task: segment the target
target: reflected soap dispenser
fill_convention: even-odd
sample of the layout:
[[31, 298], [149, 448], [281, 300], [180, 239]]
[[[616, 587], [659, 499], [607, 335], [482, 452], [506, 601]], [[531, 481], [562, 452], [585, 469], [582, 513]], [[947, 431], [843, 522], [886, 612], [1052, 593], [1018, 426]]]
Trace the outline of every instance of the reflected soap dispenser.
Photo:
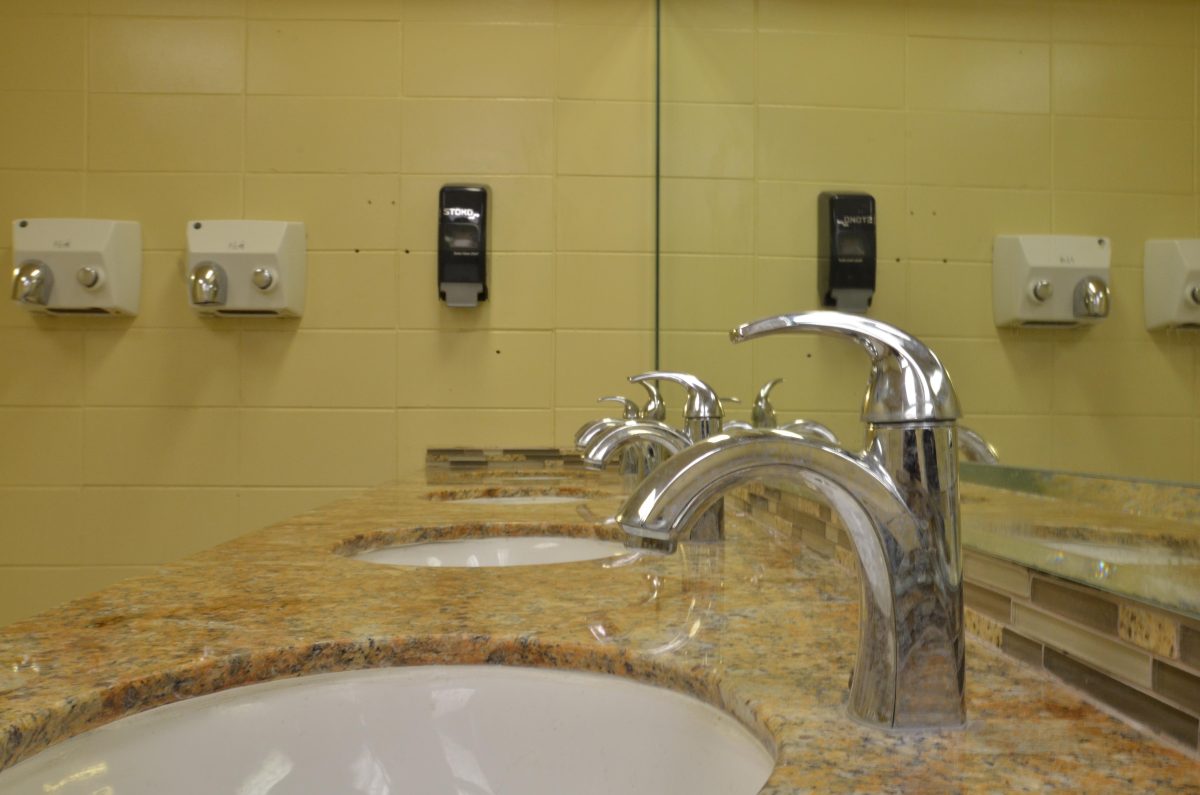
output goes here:
[[438, 280], [440, 297], [449, 307], [474, 307], [488, 298], [487, 279], [487, 263], [489, 188], [483, 185], [444, 185], [439, 194]]

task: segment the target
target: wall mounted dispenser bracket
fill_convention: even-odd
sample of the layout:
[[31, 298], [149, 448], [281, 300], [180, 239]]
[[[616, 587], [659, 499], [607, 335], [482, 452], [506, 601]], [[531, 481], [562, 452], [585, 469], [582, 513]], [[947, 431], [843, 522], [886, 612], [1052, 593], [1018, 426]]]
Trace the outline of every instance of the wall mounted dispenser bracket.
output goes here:
[[139, 310], [141, 266], [141, 243], [140, 224], [136, 222], [88, 219], [21, 219], [13, 222], [13, 265], [11, 298], [30, 311], [54, 315], [81, 314], [134, 316]]
[[481, 185], [444, 185], [439, 194], [438, 237], [438, 272], [439, 296], [451, 307], [474, 307], [488, 298], [487, 279], [487, 266], [489, 187]]
[[822, 192], [818, 198], [818, 288], [822, 305], [843, 311], [863, 313], [870, 307], [875, 288], [876, 274], [876, 245], [875, 200], [870, 194]]
[[298, 222], [238, 220], [194, 220], [187, 223], [188, 248], [186, 261], [189, 305], [202, 315], [298, 317], [303, 313], [306, 287], [306, 246], [305, 225]]
[[1200, 328], [1200, 239], [1159, 239], [1146, 241], [1144, 252], [1144, 309], [1146, 328], [1152, 330], [1174, 327]]
[[1094, 236], [1039, 235], [1011, 235], [996, 237], [993, 252], [992, 280], [994, 321], [997, 326], [1074, 326], [1098, 322], [1108, 316], [1111, 297], [1109, 291], [1111, 246], [1108, 238]]

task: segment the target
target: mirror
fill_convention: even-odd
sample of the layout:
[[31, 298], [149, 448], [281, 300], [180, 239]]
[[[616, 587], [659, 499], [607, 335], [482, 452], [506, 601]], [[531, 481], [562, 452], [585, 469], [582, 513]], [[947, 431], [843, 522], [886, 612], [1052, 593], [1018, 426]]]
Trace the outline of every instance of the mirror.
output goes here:
[[[818, 309], [817, 200], [822, 190], [869, 193], [877, 204], [877, 274], [868, 315], [904, 328], [931, 345], [952, 375], [967, 424], [995, 445], [1005, 468], [963, 467], [963, 480], [1043, 498], [1051, 494], [1095, 506], [1101, 494], [1137, 491], [1137, 505], [1102, 506], [1093, 527], [1117, 527], [1125, 544], [1168, 499], [1185, 513], [1160, 515], [1197, 545], [1200, 490], [1183, 484], [1200, 482], [1200, 331], [1147, 332], [1142, 315], [1142, 251], [1146, 239], [1197, 236], [1195, 13], [1194, 4], [909, 1], [759, 0], [659, 0], [659, 130], [658, 367], [697, 373], [723, 394], [742, 397], [728, 415], [746, 421], [759, 386], [782, 376], [771, 398], [781, 422], [804, 418], [830, 426], [848, 447], [863, 437], [859, 412], [868, 364], [858, 347], [824, 337], [776, 336], [736, 346], [727, 339], [730, 326], [766, 315]], [[997, 234], [1106, 235], [1111, 241], [1112, 314], [1096, 326], [1070, 329], [999, 329], [992, 323], [990, 254]], [[1150, 584], [1181, 571], [1178, 560], [1121, 565], [1119, 575], [1056, 569], [1046, 561], [1063, 551], [997, 527], [964, 528], [964, 545], [1195, 614], [1200, 605], [1146, 591]], [[1111, 551], [1075, 559], [1111, 565]], [[1108, 479], [1065, 476], [1042, 470], [1097, 473]], [[1029, 532], [1044, 534], [1046, 524], [1032, 518]], [[1129, 478], [1174, 482], [1155, 487]]]
[[[747, 420], [754, 392], [771, 378], [785, 378], [771, 396], [781, 420], [804, 418], [823, 422], [847, 442], [862, 437], [858, 411], [868, 364], [859, 350], [838, 340], [789, 335], [732, 346], [725, 332], [736, 323], [771, 314], [817, 309], [817, 195], [826, 189], [870, 193], [876, 201], [878, 253], [876, 288], [868, 315], [902, 327], [932, 345], [952, 375], [965, 413], [963, 421], [996, 445], [1004, 464], [1184, 482], [1200, 482], [1200, 331], [1147, 332], [1142, 311], [1142, 248], [1149, 237], [1196, 237], [1195, 9], [1192, 4], [966, 3], [926, 0], [838, 3], [831, 0], [660, 0], [659, 367], [700, 373], [722, 394], [744, 399], [729, 415]], [[1112, 240], [1112, 311], [1098, 326], [1073, 329], [997, 329], [991, 311], [991, 248], [997, 234], [1049, 233], [1104, 235]]]

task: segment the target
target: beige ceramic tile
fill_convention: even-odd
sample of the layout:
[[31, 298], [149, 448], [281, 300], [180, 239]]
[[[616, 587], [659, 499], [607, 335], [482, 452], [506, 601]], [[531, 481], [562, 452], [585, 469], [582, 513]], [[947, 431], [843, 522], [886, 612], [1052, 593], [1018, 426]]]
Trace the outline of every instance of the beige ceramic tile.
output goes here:
[[0, 568], [0, 625], [29, 617], [67, 601], [87, 594], [126, 578], [154, 573], [153, 567], [5, 567]]
[[1156, 341], [1124, 341], [1080, 339], [1055, 344], [1054, 381], [1054, 411], [1072, 414], [1177, 417], [1192, 416], [1194, 412], [1194, 354], [1190, 349]]
[[655, 96], [654, 64], [655, 60], [655, 38], [652, 27], [637, 28], [563, 25], [556, 29], [557, 48], [555, 70], [558, 96], [562, 98], [643, 101], [653, 101]]
[[0, 29], [0, 90], [56, 91], [65, 90], [82, 90], [86, 88], [86, 23], [84, 19], [64, 19], [40, 17], [19, 18], [6, 18]]
[[976, 338], [994, 341], [997, 334], [992, 312], [992, 270], [989, 265], [958, 262], [913, 260], [908, 271], [907, 295], [912, 312], [912, 322], [907, 330], [921, 337], [943, 337]]
[[64, 15], [85, 16], [88, 11], [88, 0], [0, 0], [0, 16], [15, 18], [25, 16], [47, 16], [51, 15], [60, 16]]
[[1048, 415], [983, 414], [976, 412], [973, 406], [967, 405], [961, 422], [984, 436], [997, 450], [1006, 465], [1022, 467], [1045, 468], [1052, 457], [1054, 418]]
[[556, 142], [557, 170], [559, 174], [582, 175], [652, 176], [655, 168], [655, 109], [652, 103], [576, 101], [561, 101], [556, 104]]
[[1179, 443], [1181, 423], [1179, 419], [1169, 417], [1085, 416], [1056, 415], [1053, 431], [1053, 453], [1050, 463], [1052, 467], [1077, 472], [1087, 472], [1177, 481], [1189, 480], [1192, 469], [1192, 451]]
[[554, 326], [555, 271], [553, 254], [495, 253], [488, 258], [488, 298], [474, 308], [450, 308], [439, 297], [436, 257], [432, 252], [401, 254], [398, 272], [398, 326], [405, 329], [483, 330], [490, 329], [551, 330]]
[[1055, 147], [1054, 170], [1056, 187], [1069, 190], [1187, 194], [1193, 187], [1193, 153], [1192, 126], [1189, 122], [1177, 121], [1067, 117], [1056, 117], [1054, 124]]
[[244, 15], [246, 7], [246, 0], [90, 0], [90, 10], [93, 15], [154, 16], [213, 17], [240, 17]]
[[307, 261], [307, 290], [305, 311], [299, 327], [307, 329], [391, 329], [397, 325], [397, 294], [394, 286], [397, 281], [398, 259], [394, 252], [311, 252]]
[[90, 96], [88, 126], [88, 162], [91, 169], [106, 171], [238, 171], [242, 164], [243, 100], [238, 96], [94, 94]]
[[653, 335], [646, 331], [558, 331], [555, 335], [555, 407], [573, 407], [593, 406], [599, 396], [625, 393], [640, 396], [641, 388], [630, 385], [627, 380], [628, 376], [653, 369]]
[[[12, 221], [20, 218], [53, 217], [81, 217], [84, 213], [84, 175], [78, 172], [26, 171], [0, 171], [0, 248], [9, 248], [12, 243]], [[10, 264], [11, 260], [6, 256], [2, 262]]]
[[[449, 99], [404, 100], [402, 107], [401, 165], [405, 173], [428, 174], [448, 173], [511, 174], [549, 174], [554, 170], [554, 140], [553, 103], [541, 100]], [[487, 146], [479, 146], [478, 130], [487, 130]], [[471, 124], [461, 124], [464, 118], [471, 118]]]
[[[925, 335], [924, 339], [934, 348], [953, 380], [956, 392], [964, 409], [983, 414], [1016, 413], [1036, 415], [1050, 412], [1052, 399], [1053, 353], [1050, 343], [1036, 340], [974, 340], [938, 339]], [[913, 318], [919, 317], [922, 307], [914, 307]]]
[[556, 238], [558, 251], [583, 252], [648, 252], [653, 249], [654, 203], [655, 198], [653, 180], [648, 178], [604, 177], [561, 177], [556, 184]]
[[87, 212], [93, 217], [137, 220], [141, 225], [142, 243], [144, 250], [167, 249], [182, 250], [186, 248], [186, 221], [197, 219], [242, 218], [242, 178], [240, 174], [149, 174], [100, 172], [87, 174]]
[[403, 17], [406, 22], [437, 22], [449, 24], [466, 20], [484, 23], [552, 23], [555, 19], [555, 0], [403, 0]]
[[232, 525], [238, 533], [250, 532], [290, 518], [310, 510], [359, 493], [359, 489], [297, 488], [246, 488], [238, 491], [237, 496], [236, 520]]
[[554, 324], [557, 329], [652, 329], [654, 322], [655, 285], [653, 256], [648, 254], [621, 254], [563, 253], [556, 257], [555, 282], [556, 311]]
[[248, 0], [247, 13], [250, 18], [281, 18], [311, 20], [400, 20], [405, 3], [401, 0], [339, 0], [335, 3], [328, 0]]
[[1189, 3], [1161, 2], [1109, 2], [1102, 0], [1083, 2], [1076, 0], [1057, 0], [1053, 4], [1053, 35], [1056, 41], [1107, 43], [1136, 43], [1156, 45], [1189, 46], [1195, 42], [1195, 8]]
[[236, 409], [214, 408], [89, 408], [84, 411], [82, 460], [85, 483], [89, 485], [146, 485], [215, 486], [236, 484], [238, 455], [238, 418]]
[[1152, 46], [1075, 44], [1061, 43], [1054, 46], [1053, 72], [1054, 112], [1063, 114], [1114, 117], [1191, 119], [1194, 111], [1194, 80], [1179, 77], [1192, 74], [1194, 54], [1192, 48]]
[[84, 393], [87, 406], [233, 406], [238, 402], [238, 337], [235, 331], [152, 329], [131, 329], [122, 331], [89, 331], [84, 346]]
[[0, 515], [4, 515], [5, 535], [3, 551], [0, 555], [4, 565], [40, 565], [86, 561], [91, 551], [81, 558], [76, 550], [82, 542], [86, 544], [87, 538], [83, 528], [83, 516], [80, 505], [82, 490], [78, 488], [7, 488], [0, 488]]
[[489, 230], [489, 246], [493, 252], [551, 252], [555, 246], [556, 187], [560, 190], [563, 182], [542, 176], [446, 175], [431, 176], [403, 176], [401, 183], [400, 221], [402, 226], [401, 246], [404, 251], [436, 252], [438, 238], [437, 221], [437, 206], [439, 191], [443, 185], [453, 183], [483, 183], [490, 187], [491, 226]]
[[895, 260], [906, 256], [905, 218], [907, 201], [904, 187], [900, 185], [882, 185], [877, 183], [853, 184], [842, 182], [840, 178], [829, 182], [802, 183], [759, 180], [757, 188], [756, 237], [757, 252], [761, 255], [778, 256], [815, 256], [817, 248], [818, 210], [819, 194], [823, 191], [866, 192], [876, 199], [877, 247], [879, 259]]
[[384, 411], [247, 409], [240, 412], [239, 463], [233, 470], [240, 473], [240, 485], [247, 486], [360, 487], [374, 485], [394, 478], [396, 471], [396, 415], [394, 411]]
[[399, 181], [395, 176], [375, 175], [263, 175], [246, 175], [245, 182], [245, 214], [250, 218], [302, 221], [306, 223], [309, 250], [390, 250], [396, 247], [399, 194]]
[[663, 177], [688, 177], [746, 179], [755, 177], [755, 115], [752, 106], [684, 103], [669, 103], [662, 106], [659, 113], [660, 134], [660, 170]]
[[[821, 309], [821, 299], [819, 294], [817, 262], [815, 258], [760, 257], [755, 262], [755, 274], [754, 278], [755, 300], [751, 316], [758, 317]], [[738, 322], [749, 320], [748, 316], [741, 318]]]
[[[727, 331], [716, 332], [660, 331], [659, 365], [660, 369], [694, 373], [711, 386], [722, 396], [735, 396], [746, 400], [751, 390], [755, 389], [752, 344], [735, 346], [730, 343]], [[663, 385], [664, 398], [669, 407], [682, 407], [686, 398], [681, 389], [670, 385]], [[672, 408], [673, 417], [678, 417], [679, 408]]]
[[554, 412], [548, 409], [527, 410], [473, 409], [404, 409], [397, 412], [400, 472], [416, 471], [424, 467], [425, 453], [428, 448], [460, 446], [475, 447], [532, 447], [553, 445]]
[[[787, 384], [785, 406], [808, 415], [820, 411], [846, 411], [861, 406], [870, 364], [859, 349], [843, 340], [807, 335], [780, 335], [755, 340], [735, 346], [741, 356], [747, 348], [753, 359], [753, 383], [742, 388], [744, 392], [772, 378], [783, 377]], [[728, 345], [727, 333], [721, 336]]]
[[396, 405], [396, 338], [391, 331], [243, 331], [242, 336], [240, 376], [240, 394], [243, 407], [332, 408], [387, 408]]
[[191, 309], [187, 302], [187, 281], [184, 254], [180, 251], [144, 251], [141, 280], [141, 297], [138, 316], [133, 321], [133, 328], [169, 328], [208, 329], [216, 331], [227, 331], [231, 329], [229, 319], [203, 318]]
[[[356, 96], [397, 96], [400, 88], [401, 68], [401, 29], [399, 23], [382, 21], [273, 21], [253, 21], [248, 24], [247, 65], [247, 91], [253, 94], [329, 95]], [[312, 58], [313, 52], [320, 50], [321, 58]]]
[[753, 29], [755, 20], [755, 3], [751, 0], [691, 0], [687, 2], [668, 2], [661, 5], [661, 23], [664, 28]]
[[749, 103], [755, 100], [755, 36], [752, 31], [731, 30], [684, 29], [664, 29], [661, 35], [660, 98], [665, 102], [696, 102]]
[[1048, 113], [1050, 109], [1050, 47], [1046, 44], [1023, 42], [989, 41], [914, 37], [909, 40], [905, 73], [908, 106], [914, 109], [1024, 113]]
[[660, 328], [672, 331], [724, 331], [751, 318], [754, 313], [755, 279], [754, 259], [749, 256], [726, 256], [662, 254], [659, 267], [659, 291], [664, 297], [659, 320]]
[[660, 247], [663, 252], [676, 253], [748, 254], [754, 249], [754, 209], [755, 183], [751, 180], [664, 178], [661, 182], [659, 198]]
[[900, 183], [904, 181], [904, 114], [889, 111], [760, 107], [758, 111], [757, 166], [760, 178], [832, 181], [856, 183]]
[[829, 33], [841, 33], [849, 30], [858, 31], [864, 34], [894, 34], [905, 29], [905, 5], [889, 0], [869, 0], [853, 3], [834, 3], [787, 0], [763, 0], [758, 7], [758, 26], [760, 30], [782, 29]]
[[6, 449], [12, 451], [20, 450], [22, 454], [0, 456], [0, 483], [9, 486], [59, 486], [80, 484], [82, 475], [79, 454], [83, 428], [82, 414], [79, 409], [59, 408], [0, 408], [0, 432], [5, 440]]
[[161, 488], [91, 487], [82, 490], [80, 502], [83, 519], [76, 538], [71, 539], [60, 563], [75, 563], [85, 565], [149, 565], [165, 563], [198, 552], [237, 536], [237, 491], [232, 488]]
[[997, 1], [993, 0], [912, 0], [907, 7], [908, 34], [917, 36], [959, 37], [977, 39], [995, 39], [1019, 41], [1049, 41], [1051, 34], [1052, 11], [1050, 5], [1042, 0]]
[[1112, 266], [1140, 266], [1143, 260], [1145, 240], [1156, 238], [1192, 237], [1195, 229], [1194, 203], [1191, 195], [1161, 195], [1118, 193], [1073, 192], [1060, 190], [1055, 192], [1053, 202], [1055, 231], [1064, 234], [1106, 235], [1111, 241]]
[[1045, 234], [1051, 231], [1051, 193], [1047, 191], [972, 189], [913, 186], [908, 189], [908, 254], [914, 259], [991, 263], [995, 236], [1003, 234]]
[[86, 96], [81, 92], [0, 92], [0, 117], [10, 121], [0, 126], [0, 169], [78, 169], [84, 166], [86, 151], [85, 134]]
[[405, 331], [398, 334], [399, 362], [399, 406], [411, 408], [548, 408], [552, 405], [554, 370], [554, 341], [552, 332], [481, 331]]
[[628, 28], [649, 28], [655, 26], [656, 3], [651, 0], [610, 0], [600, 5], [591, 0], [559, 0], [557, 7], [557, 20], [560, 25], [607, 25]]
[[[905, 100], [905, 39], [898, 35], [864, 35], [857, 33], [828, 34], [797, 32], [761, 32], [758, 37], [756, 51], [758, 59], [757, 76], [759, 102], [764, 104], [813, 105], [848, 108], [901, 108]], [[837, 79], [821, 79], [832, 64], [837, 64]], [[797, 79], [797, 75], [809, 75], [812, 79]]]
[[251, 96], [246, 100], [246, 171], [273, 172], [316, 172], [391, 173], [398, 168], [399, 100], [382, 98], [300, 97]]
[[1116, 641], [1018, 603], [1013, 605], [1014, 625], [1025, 633], [1055, 648], [1069, 653], [1125, 680], [1147, 688], [1151, 687], [1150, 674], [1150, 658], [1148, 654], [1130, 648]]
[[499, 97], [550, 98], [554, 96], [554, 26], [546, 25], [409, 23], [404, 26], [403, 84], [405, 95], [411, 97]]
[[0, 332], [0, 405], [38, 407], [80, 405], [83, 389], [83, 335], [76, 331], [50, 331], [39, 329], [13, 329]]
[[1051, 132], [1049, 118], [1036, 115], [959, 113], [910, 113], [908, 117], [908, 142], [909, 180], [915, 184], [964, 187], [1043, 188], [1050, 186]]
[[219, 93], [239, 93], [244, 89], [245, 66], [245, 23], [240, 20], [214, 20], [112, 17], [93, 19], [89, 27], [88, 60], [89, 89], [98, 92]]

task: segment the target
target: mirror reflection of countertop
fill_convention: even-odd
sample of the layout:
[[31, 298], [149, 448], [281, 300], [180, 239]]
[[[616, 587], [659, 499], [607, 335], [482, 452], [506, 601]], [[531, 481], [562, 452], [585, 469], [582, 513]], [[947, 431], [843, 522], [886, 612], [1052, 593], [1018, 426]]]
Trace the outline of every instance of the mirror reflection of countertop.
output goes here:
[[1200, 619], [1200, 491], [1192, 487], [1010, 468], [963, 465], [961, 496], [963, 547]]
[[[396, 665], [484, 663], [579, 669], [635, 678], [695, 696], [734, 714], [774, 751], [778, 764], [763, 792], [1104, 791], [1200, 791], [1200, 762], [1091, 706], [1067, 687], [973, 639], [967, 645], [968, 726], [956, 731], [885, 733], [852, 723], [844, 714], [847, 681], [857, 643], [858, 585], [845, 568], [742, 518], [730, 517], [724, 545], [688, 546], [672, 557], [629, 555], [557, 565], [475, 569], [384, 566], [353, 559], [356, 552], [404, 543], [486, 535], [562, 534], [609, 539], [620, 536], [606, 520], [621, 503], [616, 479], [571, 477], [556, 482], [582, 486], [580, 502], [488, 502], [430, 498], [448, 485], [445, 473], [433, 485], [422, 472], [392, 486], [326, 506], [161, 568], [158, 575], [127, 581], [0, 630], [0, 767], [7, 767], [69, 736], [147, 708], [233, 686], [311, 673]], [[498, 485], [527, 489], [531, 495], [552, 482], [470, 473], [455, 485], [487, 498]]]

